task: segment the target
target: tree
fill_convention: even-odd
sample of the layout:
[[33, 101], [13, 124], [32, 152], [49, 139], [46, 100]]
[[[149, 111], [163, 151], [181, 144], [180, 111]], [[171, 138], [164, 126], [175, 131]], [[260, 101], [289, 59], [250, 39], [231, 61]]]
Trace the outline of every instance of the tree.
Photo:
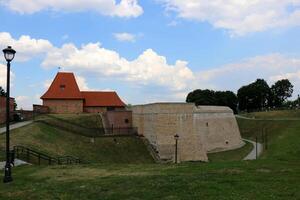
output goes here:
[[244, 86], [243, 86], [238, 90], [237, 97], [238, 95], [239, 109], [242, 110], [247, 110], [248, 112], [251, 110], [261, 110], [266, 106], [267, 106], [269, 102], [269, 98], [271, 94], [271, 90], [267, 83], [264, 79], [257, 79], [256, 81], [248, 85]]
[[292, 96], [293, 91], [293, 87], [294, 87], [288, 79], [283, 79], [278, 81], [271, 87], [272, 95], [273, 106], [282, 106], [283, 104], [287, 99], [288, 98]]
[[6, 93], [4, 89], [0, 86], [0, 96], [6, 96]]
[[195, 105], [208, 105], [223, 106], [227, 106], [231, 108], [234, 112], [236, 112], [237, 104], [237, 97], [233, 92], [229, 91], [219, 91], [207, 90], [209, 89], [203, 90], [197, 89], [187, 95], [186, 102], [191, 103], [195, 103]]
[[200, 105], [214, 105], [216, 101], [215, 99], [215, 95], [213, 90], [207, 90], [209, 89], [203, 90], [198, 89], [191, 92], [189, 93], [186, 99], [186, 103], [187, 102], [191, 103], [192, 102], [196, 104], [197, 106]]

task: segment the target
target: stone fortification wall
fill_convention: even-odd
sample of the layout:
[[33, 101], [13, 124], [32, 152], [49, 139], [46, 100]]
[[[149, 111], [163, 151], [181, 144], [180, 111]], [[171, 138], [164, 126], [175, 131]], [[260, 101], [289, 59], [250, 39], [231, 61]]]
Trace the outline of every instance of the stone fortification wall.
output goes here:
[[203, 161], [207, 161], [207, 152], [212, 151], [218, 151], [236, 148], [243, 145], [237, 125], [232, 111], [226, 107], [219, 107], [205, 106], [195, 107], [194, 104], [180, 103], [154, 103], [156, 104], [140, 105], [132, 107], [133, 113], [133, 126], [138, 127], [139, 134], [145, 136], [157, 151], [161, 159], [174, 159], [175, 151], [175, 142], [174, 135], [179, 134], [178, 151], [178, 159], [182, 161], [195, 161], [199, 160]]

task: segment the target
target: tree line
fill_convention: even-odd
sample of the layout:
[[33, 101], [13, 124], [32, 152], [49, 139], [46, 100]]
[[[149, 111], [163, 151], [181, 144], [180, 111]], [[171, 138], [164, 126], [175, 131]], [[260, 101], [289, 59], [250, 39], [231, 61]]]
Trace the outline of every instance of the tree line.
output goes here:
[[198, 89], [191, 92], [187, 95], [186, 102], [190, 103], [194, 103], [198, 106], [199, 105], [207, 105], [226, 106], [230, 107], [236, 114], [239, 111], [247, 111], [247, 112], [259, 110], [263, 110], [269, 108], [276, 108], [290, 105], [294, 106], [299, 103], [299, 98], [294, 102], [286, 100], [293, 95], [293, 87], [294, 87], [288, 79], [279, 80], [270, 86], [267, 83], [264, 79], [257, 79], [256, 81], [247, 85], [243, 86], [238, 90], [237, 94], [231, 91], [217, 91], [206, 89], [204, 90]]

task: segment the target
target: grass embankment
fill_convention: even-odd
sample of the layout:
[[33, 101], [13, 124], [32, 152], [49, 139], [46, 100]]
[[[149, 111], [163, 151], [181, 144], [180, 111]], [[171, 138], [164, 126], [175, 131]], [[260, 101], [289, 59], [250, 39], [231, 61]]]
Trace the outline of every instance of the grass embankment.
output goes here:
[[102, 123], [101, 116], [100, 118], [99, 114], [80, 114], [76, 115], [72, 114], [52, 114], [48, 116], [52, 117], [51, 116], [56, 118], [62, 120], [63, 123], [65, 121], [82, 127], [91, 128], [103, 128]]
[[13, 174], [15, 179], [12, 184], [1, 185], [0, 190], [0, 194], [1, 198], [18, 199], [79, 199], [83, 200], [102, 199], [176, 199], [232, 199], [236, 200], [243, 199], [287, 199], [291, 200], [300, 198], [300, 170], [299, 162], [259, 161], [245, 161], [243, 162], [230, 162], [202, 164], [198, 163], [188, 163], [177, 165], [97, 165], [75, 166], [60, 166], [44, 167], [26, 166], [15, 168]]
[[[78, 157], [84, 161], [106, 163], [151, 163], [152, 159], [143, 143], [137, 137], [106, 137], [96, 138], [94, 143], [92, 143], [90, 138], [75, 134], [52, 127], [45, 124], [35, 122], [35, 123], [29, 125], [19, 129], [11, 130], [11, 145], [21, 145], [26, 146], [53, 156], [58, 156], [70, 155]], [[5, 139], [4, 135], [0, 135], [0, 148], [3, 148]]]
[[[257, 137], [259, 142], [264, 143], [263, 132], [267, 133], [267, 150], [264, 150], [261, 158], [266, 159], [292, 160], [300, 160], [300, 120], [288, 120], [293, 118], [300, 113], [299, 111], [291, 111], [290, 116], [287, 111], [273, 111], [269, 112], [252, 113], [251, 115], [256, 118], [260, 118], [260, 120], [256, 120], [238, 119], [238, 123], [240, 128], [242, 137], [253, 140]], [[287, 120], [275, 120], [283, 117]], [[274, 120], [268, 120], [272, 117]], [[266, 118], [267, 120], [262, 120]]]
[[287, 199], [292, 200], [300, 199], [300, 161], [299, 157], [300, 143], [300, 121], [259, 121], [238, 119], [243, 137], [252, 139], [260, 135], [261, 127], [267, 126], [269, 141], [269, 149], [263, 153], [263, 159], [252, 161], [217, 162], [207, 163], [184, 163], [177, 165], [139, 164], [140, 165], [108, 164], [40, 167], [34, 166], [21, 166], [13, 169], [14, 182], [8, 185], [0, 185], [0, 197], [4, 199], [123, 199], [219, 199], [250, 199]]
[[276, 111], [260, 112], [246, 113], [241, 115], [250, 118], [255, 117], [257, 119], [280, 119], [285, 118], [289, 119], [294, 118], [299, 118], [300, 120], [300, 110], [280, 110]]
[[242, 147], [238, 149], [227, 151], [215, 153], [212, 153], [208, 154], [208, 157], [210, 162], [233, 161], [239, 161], [246, 157], [252, 150], [253, 149], [253, 145], [251, 143], [247, 142], [246, 143], [243, 147]]

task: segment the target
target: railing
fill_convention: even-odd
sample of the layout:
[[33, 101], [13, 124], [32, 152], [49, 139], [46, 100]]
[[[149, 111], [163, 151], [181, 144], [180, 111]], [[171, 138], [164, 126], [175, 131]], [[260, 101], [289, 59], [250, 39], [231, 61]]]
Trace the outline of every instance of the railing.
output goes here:
[[78, 158], [72, 156], [54, 157], [48, 155], [29, 148], [22, 146], [14, 146], [14, 157], [17, 158], [24, 160], [28, 162], [33, 162], [39, 164], [37, 165], [45, 164], [52, 165], [59, 164], [57, 165], [68, 164], [79, 164], [83, 162]]

